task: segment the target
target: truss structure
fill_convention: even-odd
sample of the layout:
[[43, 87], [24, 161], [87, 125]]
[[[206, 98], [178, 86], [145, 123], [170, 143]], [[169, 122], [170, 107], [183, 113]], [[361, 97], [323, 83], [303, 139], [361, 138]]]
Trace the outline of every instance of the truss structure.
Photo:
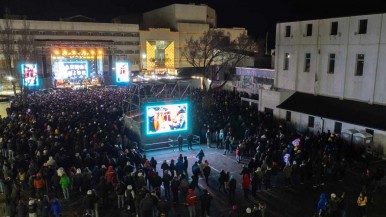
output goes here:
[[188, 99], [191, 95], [191, 85], [190, 80], [168, 79], [163, 80], [145, 81], [135, 82], [131, 83], [129, 88], [130, 94], [128, 98], [123, 102], [123, 109], [124, 113], [130, 118], [135, 120], [142, 115], [142, 110], [141, 106], [149, 102], [165, 101], [172, 100], [179, 100]]

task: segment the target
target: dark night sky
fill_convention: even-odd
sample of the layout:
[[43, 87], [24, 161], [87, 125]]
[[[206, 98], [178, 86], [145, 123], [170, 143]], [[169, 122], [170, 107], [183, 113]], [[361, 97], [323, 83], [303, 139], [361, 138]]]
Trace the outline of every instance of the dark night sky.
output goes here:
[[167, 0], [139, 0], [135, 1], [131, 0], [0, 0], [0, 8], [9, 7], [12, 14], [20, 14], [27, 15], [28, 19], [45, 20], [55, 20], [80, 14], [94, 18], [98, 21], [104, 22], [108, 22], [114, 17], [127, 14], [138, 14], [175, 3], [186, 3], [193, 2], [206, 4], [216, 10], [218, 19], [218, 27], [244, 27], [248, 30], [249, 34], [257, 38], [264, 38], [268, 31], [270, 48], [274, 45], [275, 23], [282, 22], [322, 18], [347, 16], [376, 13], [386, 13], [386, 8], [383, 0], [368, 0], [362, 1], [354, 0], [350, 0], [348, 5], [347, 0], [321, 0], [317, 1], [313, 0], [239, 0], [235, 1], [229, 0], [177, 0], [173, 1]]

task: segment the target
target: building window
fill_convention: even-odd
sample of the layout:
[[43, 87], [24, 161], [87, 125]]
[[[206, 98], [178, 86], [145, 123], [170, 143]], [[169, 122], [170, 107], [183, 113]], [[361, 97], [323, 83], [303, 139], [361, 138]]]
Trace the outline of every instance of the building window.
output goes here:
[[334, 73], [335, 63], [335, 54], [329, 54], [328, 69], [328, 71], [326, 71], [330, 74], [333, 74]]
[[285, 37], [290, 37], [291, 35], [291, 26], [286, 26], [285, 33]]
[[312, 36], [312, 24], [307, 24], [307, 29], [306, 36]]
[[313, 116], [309, 116], [308, 121], [308, 127], [310, 128], [314, 128], [314, 124], [315, 118]]
[[310, 65], [311, 59], [311, 55], [310, 53], [306, 53], [305, 55], [305, 59], [304, 72], [310, 72]]
[[366, 19], [361, 19], [363, 20], [359, 20], [359, 23], [358, 34], [366, 34], [367, 32], [367, 26], [368, 20]]
[[357, 54], [356, 67], [355, 76], [361, 76], [363, 75], [364, 61], [364, 54]]
[[334, 133], [340, 134], [342, 129], [342, 123], [340, 122], [335, 122], [334, 131]]
[[290, 111], [286, 111], [286, 120], [287, 122], [291, 122], [291, 112]]
[[284, 58], [283, 70], [288, 70], [289, 68], [289, 60], [290, 56], [289, 53], [285, 53]]
[[337, 35], [338, 33], [338, 23], [336, 20], [335, 22], [331, 22], [330, 36], [331, 35]]

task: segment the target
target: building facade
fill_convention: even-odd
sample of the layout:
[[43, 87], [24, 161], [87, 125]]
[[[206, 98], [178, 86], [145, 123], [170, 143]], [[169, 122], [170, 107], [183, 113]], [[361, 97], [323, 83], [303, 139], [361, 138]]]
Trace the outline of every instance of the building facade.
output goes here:
[[[37, 63], [37, 73], [43, 77], [51, 77], [58, 79], [67, 76], [67, 66], [69, 73], [73, 68], [74, 73], [73, 77], [82, 77], [84, 73], [97, 78], [109, 73], [115, 70], [115, 63], [119, 61], [125, 61], [130, 63], [130, 71], [138, 71], [140, 63], [139, 55], [140, 51], [139, 46], [140, 41], [139, 24], [122, 24], [104, 23], [82, 22], [47, 21], [21, 20], [12, 20], [11, 25], [14, 36], [14, 44], [22, 43], [22, 34], [26, 27], [25, 23], [27, 24], [29, 32], [32, 36], [35, 42], [35, 47], [37, 55], [33, 62]], [[0, 26], [4, 26], [5, 20], [0, 20]], [[79, 67], [87, 70], [79, 71]], [[0, 67], [4, 69], [4, 63]], [[79, 72], [82, 76], [77, 76]], [[1, 59], [4, 61], [4, 55]], [[4, 75], [4, 72], [0, 74]]]
[[[384, 60], [386, 56], [386, 13], [369, 15], [302, 21], [296, 22], [278, 23], [276, 27], [275, 70], [275, 87], [283, 92], [296, 93], [270, 104], [275, 116], [294, 123], [301, 130], [319, 132], [330, 130], [339, 134], [350, 129], [354, 129], [360, 132], [367, 132], [373, 135], [374, 147], [379, 148], [381, 152], [386, 153], [386, 127], [381, 124], [379, 119], [386, 120], [380, 112], [378, 117], [370, 114], [386, 108], [386, 64]], [[301, 103], [307, 104], [314, 103], [314, 107], [296, 106], [290, 103], [300, 102], [296, 98], [302, 98], [310, 100]], [[341, 116], [333, 114], [331, 106], [336, 106], [336, 113], [341, 112]], [[330, 105], [321, 105], [321, 101], [328, 103]], [[348, 113], [355, 114], [350, 117], [344, 115]], [[344, 107], [349, 105], [354, 105], [354, 107]]]

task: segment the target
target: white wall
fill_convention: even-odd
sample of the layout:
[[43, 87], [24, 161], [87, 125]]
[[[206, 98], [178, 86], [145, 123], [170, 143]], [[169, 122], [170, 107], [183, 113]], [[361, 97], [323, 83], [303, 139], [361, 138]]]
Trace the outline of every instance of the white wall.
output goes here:
[[[386, 18], [386, 14], [368, 15], [293, 22], [279, 23], [276, 27], [276, 48], [275, 63], [276, 75], [275, 86], [279, 88], [290, 89], [308, 93], [315, 93], [321, 95], [337, 97], [371, 103], [386, 104], [386, 60]], [[364, 68], [362, 76], [355, 76], [357, 61], [357, 54], [365, 54]], [[335, 70], [333, 74], [327, 74], [329, 53], [335, 53]], [[304, 67], [305, 53], [311, 53], [311, 69], [309, 73], [304, 73]], [[366, 34], [358, 34], [359, 22], [362, 19], [368, 19]], [[290, 53], [289, 70], [283, 70], [285, 53]], [[331, 22], [338, 22], [338, 35], [331, 35]], [[306, 30], [307, 24], [313, 24], [312, 36], [306, 36]], [[291, 26], [291, 32], [290, 37], [285, 37], [285, 32], [286, 26]], [[315, 84], [315, 75], [318, 81]]]

